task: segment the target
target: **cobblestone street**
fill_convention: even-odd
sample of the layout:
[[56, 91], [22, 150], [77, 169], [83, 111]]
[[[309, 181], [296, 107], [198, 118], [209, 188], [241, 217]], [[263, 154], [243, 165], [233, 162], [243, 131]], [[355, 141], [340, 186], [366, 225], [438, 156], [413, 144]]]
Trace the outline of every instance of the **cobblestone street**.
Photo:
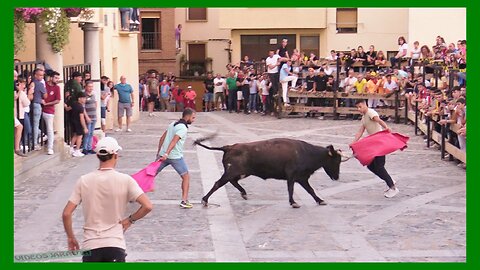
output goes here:
[[[360, 125], [360, 121], [342, 120], [325, 120], [298, 118], [277, 119], [256, 114], [248, 115], [214, 112], [197, 114], [197, 121], [189, 128], [189, 136], [185, 145], [185, 157], [191, 176], [189, 197], [194, 207], [188, 210], [180, 209], [181, 180], [172, 167], [168, 167], [157, 176], [154, 192], [148, 194], [154, 205], [154, 210], [126, 232], [128, 261], [191, 262], [240, 261], [289, 261], [335, 261], [466, 262], [466, 173], [453, 162], [442, 161], [438, 149], [426, 149], [422, 136], [415, 136], [412, 125], [387, 123], [393, 131], [411, 136], [407, 149], [388, 155], [386, 166], [401, 192], [396, 197], [388, 199], [383, 196], [384, 183], [354, 159], [342, 164], [340, 181], [331, 181], [322, 168], [312, 175], [310, 182], [317, 194], [329, 203], [320, 207], [301, 186], [295, 185], [295, 199], [302, 207], [296, 210], [289, 206], [286, 181], [269, 180], [264, 181], [256, 177], [249, 177], [240, 181], [248, 194], [248, 200], [243, 200], [237, 189], [228, 184], [210, 196], [210, 207], [202, 207], [200, 200], [222, 173], [222, 152], [208, 150], [192, 145], [193, 140], [218, 131], [218, 136], [205, 144], [216, 146], [281, 137], [299, 139], [321, 146], [332, 144], [336, 148], [347, 149]], [[67, 249], [67, 241], [61, 218], [62, 211], [79, 176], [95, 169], [99, 164], [94, 154], [81, 158], [70, 159], [34, 177], [15, 179], [14, 202], [14, 254], [24, 254]], [[117, 168], [121, 172], [133, 174], [154, 160], [159, 138], [169, 123], [180, 118], [180, 113], [157, 113], [155, 118], [142, 113], [141, 119], [132, 125], [133, 133], [111, 132], [106, 135], [116, 137], [123, 148]], [[83, 218], [80, 205], [74, 215], [74, 227], [77, 238], [81, 242]], [[139, 205], [133, 203], [128, 212], [134, 211]], [[80, 261], [82, 258], [73, 258], [66, 261]]]

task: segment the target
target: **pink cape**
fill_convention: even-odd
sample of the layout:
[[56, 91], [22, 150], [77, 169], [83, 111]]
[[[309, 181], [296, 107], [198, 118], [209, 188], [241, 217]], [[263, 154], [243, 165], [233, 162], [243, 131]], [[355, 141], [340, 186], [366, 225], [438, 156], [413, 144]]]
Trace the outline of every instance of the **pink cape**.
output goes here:
[[391, 153], [397, 150], [404, 150], [407, 146], [407, 142], [409, 139], [409, 137], [398, 133], [392, 133], [386, 130], [385, 130], [370, 135], [350, 145], [354, 155], [360, 162], [364, 166], [369, 165], [373, 160], [377, 156], [383, 156]]
[[156, 161], [149, 164], [149, 165], [138, 172], [132, 175], [132, 176], [144, 192], [149, 192], [154, 190], [154, 179], [157, 173], [157, 171], [161, 164], [162, 163]]

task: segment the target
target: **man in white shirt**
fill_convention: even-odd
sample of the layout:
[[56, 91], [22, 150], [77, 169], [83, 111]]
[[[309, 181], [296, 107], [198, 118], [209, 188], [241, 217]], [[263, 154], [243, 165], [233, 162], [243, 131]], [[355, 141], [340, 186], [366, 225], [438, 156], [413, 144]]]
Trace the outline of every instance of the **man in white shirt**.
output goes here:
[[[273, 101], [273, 96], [278, 93], [279, 85], [279, 67], [278, 69], [280, 56], [277, 53], [276, 55], [274, 50], [270, 50], [269, 55], [266, 60], [267, 71], [270, 81], [272, 84], [272, 86], [269, 93], [269, 100]], [[273, 111], [273, 107], [267, 109], [270, 111]], [[273, 102], [269, 102], [266, 103], [274, 105], [273, 104]]]
[[[100, 165], [98, 169], [88, 174], [81, 176], [76, 185], [63, 212], [63, 223], [68, 239], [68, 250], [78, 250], [80, 247], [73, 232], [72, 223], [72, 215], [78, 205], [82, 203], [84, 220], [82, 249], [87, 250], [83, 257], [83, 262], [125, 262], [126, 252], [126, 246], [124, 234], [127, 229], [138, 220], [142, 218], [152, 210], [152, 204], [134, 179], [130, 176], [116, 171], [115, 167], [118, 160], [118, 151], [122, 149], [113, 137], [105, 137], [98, 142], [95, 150], [100, 161]], [[125, 218], [129, 202], [133, 202], [134, 200], [142, 206], [134, 213]]]
[[[384, 86], [383, 86], [385, 90], [386, 94], [392, 93], [394, 91], [398, 90], [398, 84], [394, 81], [392, 80], [391, 75], [392, 74], [387, 74], [386, 77], [386, 81], [384, 82]], [[383, 100], [383, 101], [386, 106], [390, 106], [390, 102], [386, 100]]]
[[[214, 80], [214, 104], [215, 108], [221, 111], [224, 106], [225, 108], [225, 78], [224, 80], [221, 76], [221, 74], [217, 73], [216, 77]], [[220, 105], [219, 107], [218, 104], [219, 106], [218, 102], [219, 98], [221, 102]]]

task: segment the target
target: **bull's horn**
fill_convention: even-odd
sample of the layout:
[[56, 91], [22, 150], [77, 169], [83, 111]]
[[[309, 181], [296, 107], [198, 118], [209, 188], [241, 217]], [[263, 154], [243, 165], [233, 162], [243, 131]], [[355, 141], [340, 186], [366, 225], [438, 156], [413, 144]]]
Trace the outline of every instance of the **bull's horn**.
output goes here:
[[352, 158], [353, 156], [350, 155], [350, 156], [345, 155], [342, 151], [339, 151], [339, 152], [342, 157], [341, 162], [345, 162]]

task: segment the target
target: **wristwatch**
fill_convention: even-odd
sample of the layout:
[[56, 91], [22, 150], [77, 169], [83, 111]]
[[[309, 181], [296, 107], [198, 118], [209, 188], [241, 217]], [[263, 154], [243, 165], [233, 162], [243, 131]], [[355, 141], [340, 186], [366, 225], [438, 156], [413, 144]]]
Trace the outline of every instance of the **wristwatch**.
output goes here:
[[134, 224], [135, 222], [135, 220], [131, 217], [133, 216], [129, 215], [128, 219], [131, 224]]

